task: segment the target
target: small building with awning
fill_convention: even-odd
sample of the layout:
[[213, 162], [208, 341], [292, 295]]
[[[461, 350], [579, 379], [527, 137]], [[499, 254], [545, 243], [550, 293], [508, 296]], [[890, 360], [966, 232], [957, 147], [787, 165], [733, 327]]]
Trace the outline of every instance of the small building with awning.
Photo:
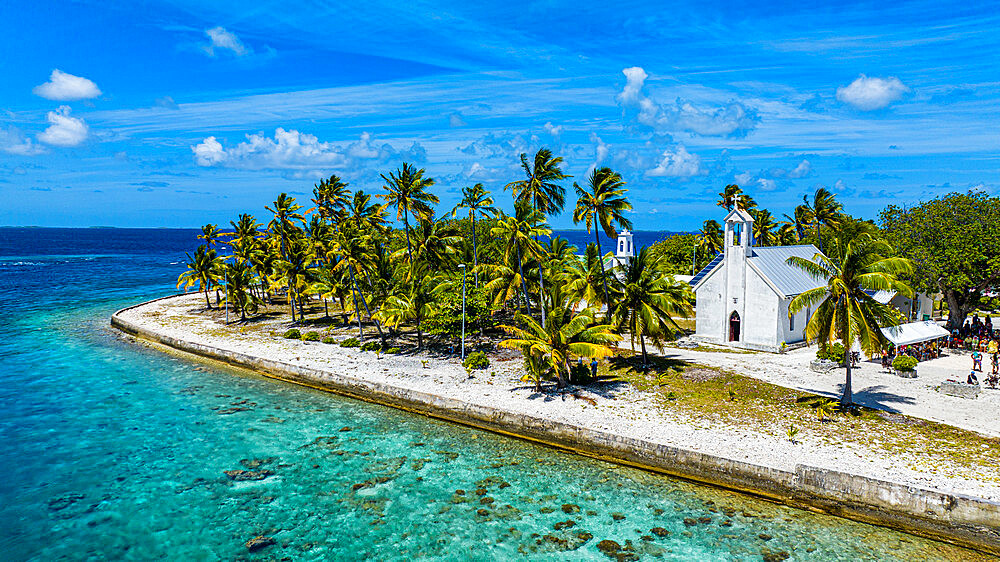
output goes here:
[[898, 348], [898, 347], [936, 340], [948, 337], [950, 332], [933, 321], [929, 320], [906, 323], [896, 326], [881, 328], [882, 333]]

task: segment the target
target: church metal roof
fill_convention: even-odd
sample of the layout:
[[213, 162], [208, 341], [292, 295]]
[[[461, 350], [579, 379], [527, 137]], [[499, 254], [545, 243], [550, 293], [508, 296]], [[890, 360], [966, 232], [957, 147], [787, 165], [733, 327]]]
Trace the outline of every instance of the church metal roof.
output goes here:
[[[811, 289], [824, 286], [826, 280], [817, 280], [804, 271], [787, 263], [788, 257], [801, 257], [811, 261], [819, 251], [814, 245], [797, 245], [792, 246], [756, 247], [752, 248], [752, 255], [747, 259], [748, 263], [754, 267], [786, 297], [795, 296]], [[713, 261], [696, 275], [690, 282], [691, 286], [695, 288], [714, 270], [723, 265], [723, 254], [719, 253]]]
[[786, 296], [794, 296], [815, 288], [826, 285], [826, 280], [818, 280], [803, 270], [787, 263], [788, 257], [799, 257], [812, 261], [819, 250], [811, 244], [807, 245], [764, 247], [754, 247], [752, 257], [748, 258], [748, 262], [757, 267], [760, 272]]

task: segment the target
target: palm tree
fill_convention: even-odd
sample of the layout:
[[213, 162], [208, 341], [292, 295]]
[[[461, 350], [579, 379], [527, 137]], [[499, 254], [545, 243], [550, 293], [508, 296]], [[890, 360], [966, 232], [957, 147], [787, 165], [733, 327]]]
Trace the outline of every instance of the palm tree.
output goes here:
[[797, 240], [802, 241], [805, 237], [805, 230], [812, 221], [810, 208], [807, 205], [801, 204], [794, 207], [793, 216], [783, 215], [786, 220], [786, 222], [794, 226]]
[[241, 320], [245, 322], [247, 312], [255, 313], [262, 301], [253, 291], [253, 270], [251, 265], [243, 261], [237, 260], [232, 264], [225, 264], [226, 272], [226, 287], [227, 303], [233, 305], [240, 312]]
[[315, 250], [311, 240], [302, 236], [298, 236], [289, 240], [284, 257], [276, 262], [275, 266], [276, 276], [275, 281], [279, 284], [283, 284], [288, 288], [290, 301], [293, 303], [297, 302], [299, 309], [299, 322], [304, 319], [305, 311], [304, 306], [305, 296], [314, 279], [312, 264], [316, 258]]
[[[461, 243], [462, 237], [447, 233], [447, 226], [443, 225], [443, 221], [436, 221], [420, 216], [417, 227], [413, 229], [413, 263], [419, 263], [441, 269], [449, 267], [455, 263], [457, 254], [455, 247]], [[411, 267], [411, 271], [406, 274], [408, 278], [413, 277], [419, 269]], [[395, 259], [401, 258], [403, 254], [401, 250], [391, 256]]]
[[417, 335], [417, 341], [418, 349], [422, 349], [422, 321], [432, 312], [434, 301], [433, 296], [441, 282], [440, 277], [430, 274], [429, 268], [424, 264], [417, 264], [412, 268], [418, 270], [406, 285], [404, 290], [389, 297], [375, 316], [381, 320], [388, 326], [398, 329], [403, 322], [414, 322]]
[[743, 194], [742, 188], [735, 184], [731, 184], [725, 186], [722, 192], [718, 193], [719, 199], [716, 203], [716, 205], [724, 208], [728, 211], [732, 211], [735, 203]]
[[534, 209], [546, 215], [559, 214], [565, 203], [565, 189], [555, 182], [572, 177], [563, 173], [560, 167], [563, 161], [563, 157], [554, 157], [549, 149], [541, 148], [536, 153], [532, 162], [529, 162], [525, 153], [520, 153], [520, 162], [525, 175], [525, 179], [513, 181], [505, 185], [505, 190], [510, 189], [513, 193], [516, 200], [529, 202]]
[[[541, 212], [544, 217], [548, 215], [558, 215], [563, 209], [565, 202], [565, 189], [556, 183], [571, 176], [563, 173], [560, 166], [563, 161], [563, 157], [554, 157], [550, 149], [542, 147], [538, 150], [530, 164], [525, 153], [520, 153], [520, 161], [526, 179], [509, 182], [504, 189], [510, 189], [514, 195], [516, 202], [530, 202], [532, 209]], [[543, 327], [546, 320], [544, 298], [539, 298]], [[539, 275], [540, 293], [545, 294], [543, 273], [540, 268]]]
[[347, 218], [353, 221], [356, 227], [381, 231], [383, 229], [387, 228], [388, 221], [385, 210], [389, 203], [384, 203], [380, 204], [372, 202], [373, 196], [362, 190], [353, 193], [353, 197], [346, 207]]
[[178, 289], [184, 284], [185, 291], [196, 284], [205, 294], [207, 308], [211, 309], [209, 290], [217, 284], [222, 272], [222, 261], [218, 258], [216, 250], [203, 244], [197, 247], [194, 254], [187, 253], [187, 270], [179, 276], [177, 284]]
[[[594, 169], [590, 175], [587, 190], [574, 182], [574, 187], [578, 196], [577, 202], [573, 215], [574, 224], [584, 221], [588, 232], [593, 228], [598, 256], [602, 255], [598, 226], [611, 238], [617, 235], [612, 223], [617, 223], [620, 228], [632, 229], [631, 221], [622, 214], [626, 211], [631, 210], [632, 206], [624, 195], [627, 190], [623, 187], [625, 183], [619, 174], [606, 167]], [[603, 260], [599, 260], [604, 294], [604, 303], [610, 302]]]
[[[582, 261], [578, 260], [573, 261], [566, 269], [564, 274], [566, 289], [571, 301], [576, 305], [583, 303], [593, 306], [605, 306], [610, 309], [609, 303], [614, 302], [620, 294], [620, 289], [617, 277], [610, 276], [610, 289], [603, 265], [603, 257], [594, 243], [589, 243], [586, 249]], [[605, 286], [606, 292], [600, 290], [601, 283]]]
[[222, 237], [222, 233], [215, 224], [207, 224], [201, 227], [202, 234], [197, 236], [200, 239], [204, 239], [208, 248], [212, 248], [220, 242]]
[[492, 235], [504, 241], [504, 255], [506, 263], [516, 263], [521, 284], [526, 309], [530, 315], [530, 302], [523, 270], [524, 260], [528, 258], [541, 257], [543, 250], [537, 240], [538, 236], [551, 234], [551, 229], [543, 222], [544, 218], [541, 212], [532, 209], [527, 201], [515, 201], [515, 216], [509, 216], [503, 215], [491, 231]]
[[[834, 240], [828, 256], [818, 252], [811, 261], [800, 257], [789, 257], [788, 263], [803, 270], [826, 285], [804, 292], [793, 299], [789, 305], [789, 314], [793, 315], [808, 307], [816, 309], [807, 324], [805, 333], [807, 341], [817, 341], [822, 348], [837, 340], [841, 341], [849, 353], [856, 342], [867, 356], [873, 356], [885, 348], [888, 342], [880, 328], [899, 324], [902, 319], [901, 314], [892, 306], [878, 302], [868, 293], [881, 290], [892, 290], [911, 297], [913, 290], [898, 278], [912, 272], [912, 264], [906, 258], [890, 257], [892, 250], [886, 242], [863, 233], [855, 236], [841, 234]], [[852, 403], [852, 367], [849, 357], [846, 362], [846, 380], [841, 403], [848, 408]]]
[[570, 356], [599, 358], [613, 355], [613, 350], [610, 346], [621, 340], [620, 336], [612, 331], [612, 326], [605, 324], [596, 324], [594, 311], [591, 307], [575, 313], [568, 304], [560, 282], [556, 281], [550, 285], [550, 300], [552, 305], [548, 313], [548, 320], [544, 327], [529, 316], [518, 315], [518, 321], [523, 327], [503, 325], [499, 327], [512, 337], [499, 343], [503, 347], [520, 350], [526, 357], [534, 355], [545, 356], [556, 375], [559, 388], [564, 388], [570, 375]]
[[[267, 228], [279, 239], [279, 253], [281, 258], [287, 261], [289, 242], [289, 238], [300, 229], [292, 221], [304, 221], [303, 216], [298, 212], [302, 207], [295, 203], [295, 198], [289, 196], [285, 193], [281, 193], [273, 204], [264, 207], [274, 215]], [[291, 286], [287, 286], [292, 321], [295, 322], [295, 311], [294, 292]]]
[[770, 212], [766, 208], [749, 212], [754, 219], [752, 236], [757, 246], [771, 246], [775, 244], [776, 238], [774, 230], [776, 225]]
[[689, 317], [693, 312], [689, 299], [691, 290], [687, 283], [680, 282], [666, 272], [658, 261], [653, 258], [647, 247], [643, 247], [636, 256], [629, 258], [623, 269], [622, 294], [613, 307], [612, 322], [620, 331], [626, 329], [630, 332], [633, 349], [636, 336], [640, 342], [643, 366], [649, 365], [645, 341], [648, 337], [657, 346], [667, 336], [672, 336], [681, 330], [674, 318], [680, 316]]
[[317, 210], [320, 217], [327, 221], [336, 222], [344, 214], [351, 195], [348, 184], [336, 175], [331, 175], [329, 179], [323, 179], [314, 186], [312, 202], [314, 206], [305, 212], [310, 213]]
[[777, 244], [784, 246], [793, 245], [797, 244], [799, 240], [795, 229], [795, 225], [786, 221], [782, 221], [778, 223], [778, 229], [776, 234]]
[[463, 198], [452, 211], [452, 217], [456, 216], [459, 209], [468, 209], [471, 222], [473, 250], [475, 287], [479, 288], [478, 263], [478, 253], [476, 233], [476, 218], [478, 214], [484, 218], [497, 216], [498, 210], [493, 207], [494, 201], [481, 183], [477, 183], [473, 186], [462, 189]]
[[433, 178], [423, 178], [425, 171], [407, 163], [403, 163], [401, 168], [387, 177], [383, 174], [380, 175], [386, 183], [384, 187], [388, 193], [380, 196], [386, 200], [388, 205], [397, 208], [397, 219], [402, 219], [404, 223], [404, 230], [406, 234], [408, 261], [412, 264], [411, 246], [409, 234], [409, 217], [411, 213], [419, 217], [429, 218], [433, 217], [433, 210], [430, 205], [439, 203], [439, 198], [426, 190], [436, 182]]
[[717, 254], [723, 250], [723, 231], [721, 226], [716, 220], [708, 220], [703, 223], [702, 229], [698, 237], [698, 246], [704, 250], [709, 255], [713, 255]]
[[824, 251], [821, 230], [821, 226], [825, 226], [832, 229], [839, 225], [841, 216], [842, 206], [836, 199], [834, 195], [825, 188], [821, 187], [814, 192], [812, 203], [808, 200], [808, 196], [803, 195], [803, 205], [808, 212], [808, 215], [816, 229], [820, 252]]
[[359, 337], [363, 338], [359, 299], [364, 307], [367, 315], [372, 318], [384, 347], [385, 337], [379, 322], [371, 313], [368, 303], [361, 292], [358, 280], [358, 276], [367, 277], [367, 271], [372, 261], [372, 251], [370, 247], [370, 234], [352, 228], [339, 228], [335, 233], [331, 250], [328, 257], [336, 260], [335, 271], [346, 271], [351, 282], [354, 305], [359, 331]]

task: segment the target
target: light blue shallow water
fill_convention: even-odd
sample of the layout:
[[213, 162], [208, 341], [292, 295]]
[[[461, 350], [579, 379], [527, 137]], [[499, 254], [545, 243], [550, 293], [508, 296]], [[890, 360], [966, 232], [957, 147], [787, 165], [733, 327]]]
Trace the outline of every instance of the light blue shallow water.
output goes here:
[[[843, 560], [972, 559], [970, 552], [886, 530], [787, 508], [416, 416], [238, 372], [201, 365], [123, 342], [106, 325], [115, 308], [170, 291], [183, 251], [194, 244], [193, 233], [169, 231], [32, 231], [0, 229], [0, 356], [0, 440], [4, 470], [0, 496], [0, 524], [4, 530], [3, 559], [192, 559], [395, 560], [608, 559], [597, 547], [599, 540], [614, 540], [640, 559], [760, 560], [766, 552], [786, 551], [794, 559]], [[274, 472], [261, 481], [232, 481], [223, 471], [252, 469]], [[272, 536], [277, 543], [251, 554], [243, 543], [258, 535]]]

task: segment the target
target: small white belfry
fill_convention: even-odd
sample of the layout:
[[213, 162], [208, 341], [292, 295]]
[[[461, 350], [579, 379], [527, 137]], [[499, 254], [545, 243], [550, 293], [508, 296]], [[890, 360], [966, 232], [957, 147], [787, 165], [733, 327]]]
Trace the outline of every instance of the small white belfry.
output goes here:
[[633, 234], [627, 230], [622, 230], [618, 235], [617, 245], [615, 257], [621, 260], [631, 257], [635, 257], [635, 253], [633, 243]]

